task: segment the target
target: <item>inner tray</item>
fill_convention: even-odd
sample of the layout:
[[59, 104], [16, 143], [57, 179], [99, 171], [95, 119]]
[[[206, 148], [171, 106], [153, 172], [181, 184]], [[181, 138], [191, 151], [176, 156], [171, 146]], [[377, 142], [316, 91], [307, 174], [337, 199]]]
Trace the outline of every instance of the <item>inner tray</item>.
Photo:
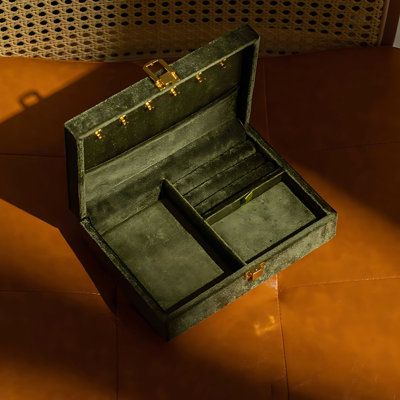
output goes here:
[[285, 238], [294, 234], [303, 227], [316, 220], [316, 215], [296, 195], [286, 183], [280, 175], [262, 184], [208, 218], [208, 221], [212, 227], [243, 261], [248, 262], [254, 259]]
[[104, 239], [150, 294], [162, 309], [166, 310], [195, 292], [222, 275], [224, 271], [200, 243], [180, 222], [171, 212], [171, 205], [165, 200], [157, 201], [106, 233]]

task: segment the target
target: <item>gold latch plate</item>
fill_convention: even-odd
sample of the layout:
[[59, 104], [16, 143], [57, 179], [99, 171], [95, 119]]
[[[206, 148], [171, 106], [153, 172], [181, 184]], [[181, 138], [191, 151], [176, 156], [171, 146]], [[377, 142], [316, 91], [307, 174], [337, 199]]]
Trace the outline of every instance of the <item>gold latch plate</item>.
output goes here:
[[250, 270], [245, 273], [245, 278], [246, 280], [251, 282], [256, 280], [260, 278], [263, 274], [265, 270], [266, 264], [266, 262], [262, 262], [256, 266], [253, 270]]
[[[155, 85], [159, 90], [163, 90], [168, 86], [175, 83], [180, 80], [176, 72], [165, 60], [161, 59], [156, 59], [150, 61], [144, 65], [143, 69], [153, 81]], [[161, 65], [165, 72], [159, 76], [154, 72], [150, 68], [157, 64]]]

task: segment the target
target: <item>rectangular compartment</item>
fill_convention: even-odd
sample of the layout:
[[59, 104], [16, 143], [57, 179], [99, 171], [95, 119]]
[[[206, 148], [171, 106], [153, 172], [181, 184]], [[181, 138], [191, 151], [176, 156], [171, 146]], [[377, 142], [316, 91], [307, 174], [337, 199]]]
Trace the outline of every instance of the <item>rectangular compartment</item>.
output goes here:
[[[137, 278], [162, 309], [166, 310], [223, 274], [223, 271], [208, 253], [178, 221], [170, 212], [162, 201], [157, 201], [121, 224], [104, 234], [104, 239], [108, 244]], [[197, 260], [196, 264], [192, 262], [193, 258]]]

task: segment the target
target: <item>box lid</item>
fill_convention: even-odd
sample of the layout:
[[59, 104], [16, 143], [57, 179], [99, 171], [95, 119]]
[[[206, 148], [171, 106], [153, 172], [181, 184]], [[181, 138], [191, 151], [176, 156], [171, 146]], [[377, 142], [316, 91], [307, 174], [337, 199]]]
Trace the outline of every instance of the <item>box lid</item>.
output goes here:
[[150, 139], [161, 134], [171, 127], [178, 124], [203, 108], [211, 104], [233, 90], [237, 90], [234, 111], [240, 122], [247, 126], [249, 120], [260, 36], [250, 27], [246, 25], [221, 37], [178, 60], [168, 67], [172, 75], [166, 71], [156, 72], [157, 79], [165, 72], [170, 82], [164, 87], [148, 77], [136, 83], [70, 120], [65, 124], [67, 169], [68, 173], [70, 208], [81, 220], [87, 216], [87, 204], [88, 195], [85, 181], [88, 174], [103, 164], [115, 159]]

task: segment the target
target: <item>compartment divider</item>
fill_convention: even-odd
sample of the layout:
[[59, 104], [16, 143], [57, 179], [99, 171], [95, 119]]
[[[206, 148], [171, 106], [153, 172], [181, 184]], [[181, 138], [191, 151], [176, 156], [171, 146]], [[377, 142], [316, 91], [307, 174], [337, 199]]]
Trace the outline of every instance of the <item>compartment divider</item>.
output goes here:
[[255, 169], [250, 171], [241, 177], [222, 188], [209, 197], [194, 206], [199, 213], [205, 218], [221, 207], [221, 204], [226, 204], [247, 191], [256, 183], [264, 179], [269, 179], [269, 177], [279, 173], [280, 169], [270, 162], [261, 165]]
[[251, 198], [255, 198], [259, 195], [264, 192], [278, 183], [282, 180], [284, 175], [284, 170], [281, 168], [279, 168], [273, 172], [262, 177], [259, 181], [262, 179], [261, 183], [255, 186], [248, 186], [240, 191], [237, 192], [232, 196], [226, 199], [221, 203], [209, 210], [204, 216], [205, 220], [211, 225], [237, 209], [240, 208], [243, 203], [243, 199], [251, 192]]
[[226, 261], [231, 269], [236, 270], [244, 266], [246, 264], [215, 231], [210, 225], [192, 206], [182, 195], [170, 181], [164, 178], [162, 186], [162, 192], [182, 213], [195, 227], [203, 238], [204, 238], [209, 246]]

